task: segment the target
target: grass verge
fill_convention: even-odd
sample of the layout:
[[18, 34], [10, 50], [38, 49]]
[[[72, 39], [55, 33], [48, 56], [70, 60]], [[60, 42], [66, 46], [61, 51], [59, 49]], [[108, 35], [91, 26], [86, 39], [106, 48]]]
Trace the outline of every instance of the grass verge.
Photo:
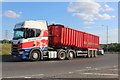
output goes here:
[[11, 44], [1, 44], [1, 50], [2, 48], [0, 55], [5, 56], [9, 56], [11, 52]]

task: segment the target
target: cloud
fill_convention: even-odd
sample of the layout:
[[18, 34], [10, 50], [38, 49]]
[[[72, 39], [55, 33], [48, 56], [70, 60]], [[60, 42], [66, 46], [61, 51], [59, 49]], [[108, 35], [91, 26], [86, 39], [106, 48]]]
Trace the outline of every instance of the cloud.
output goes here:
[[102, 14], [97, 15], [99, 19], [105, 19], [103, 20], [114, 18], [116, 16], [109, 16], [111, 15], [104, 13], [106, 14], [100, 15]]
[[[89, 0], [86, 1], [88, 2], [74, 2], [69, 4], [68, 9], [67, 7], [68, 12], [72, 13], [72, 15], [77, 17], [85, 21], [84, 23], [87, 24], [88, 23], [89, 24], [88, 22], [92, 22], [90, 21], [94, 22], [93, 21], [101, 19], [102, 20], [106, 20], [114, 18], [115, 16], [107, 14], [107, 13], [104, 12], [109, 11], [113, 11], [113, 8], [112, 8], [106, 4], [104, 5], [104, 9], [99, 3]], [[87, 21], [87, 23], [85, 22]]]
[[5, 16], [11, 18], [15, 18], [13, 19], [18, 18], [21, 16], [21, 13], [16, 13], [15, 11], [9, 10], [7, 11], [6, 11], [2, 14]]
[[96, 19], [94, 16], [95, 15], [83, 13], [73, 13], [73, 15], [78, 17], [84, 20], [87, 20], [92, 21]]
[[89, 25], [95, 24], [95, 22], [87, 21], [85, 21], [84, 24]]
[[98, 3], [94, 2], [77, 2], [76, 4], [76, 2], [72, 4], [68, 7], [68, 11], [77, 12], [86, 13], [87, 15], [87, 13], [91, 14], [95, 14], [99, 12], [99, 8], [101, 7]]
[[103, 6], [105, 7], [105, 11], [113, 11], [114, 9], [108, 5], [106, 4]]

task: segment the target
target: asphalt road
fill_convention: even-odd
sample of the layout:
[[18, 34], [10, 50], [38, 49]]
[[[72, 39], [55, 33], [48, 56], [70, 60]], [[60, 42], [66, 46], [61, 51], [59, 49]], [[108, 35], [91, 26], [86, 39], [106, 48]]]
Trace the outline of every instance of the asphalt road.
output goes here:
[[106, 54], [103, 56], [99, 56], [96, 58], [78, 58], [71, 60], [55, 60], [39, 61], [35, 62], [23, 61], [8, 61], [2, 62], [2, 77], [5, 78], [118, 78], [118, 54]]

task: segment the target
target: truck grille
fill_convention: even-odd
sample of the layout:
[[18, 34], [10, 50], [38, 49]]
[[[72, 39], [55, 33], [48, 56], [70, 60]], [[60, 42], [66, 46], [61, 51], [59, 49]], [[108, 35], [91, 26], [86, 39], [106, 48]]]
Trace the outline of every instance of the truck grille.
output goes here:
[[12, 54], [17, 54], [18, 52], [18, 45], [12, 45]]

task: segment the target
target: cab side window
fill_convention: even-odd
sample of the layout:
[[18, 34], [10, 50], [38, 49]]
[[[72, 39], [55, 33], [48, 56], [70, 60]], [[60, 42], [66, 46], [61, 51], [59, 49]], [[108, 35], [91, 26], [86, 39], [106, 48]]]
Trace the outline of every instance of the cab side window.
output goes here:
[[35, 31], [32, 29], [27, 29], [27, 38], [30, 38], [35, 37]]
[[36, 37], [38, 37], [40, 35], [41, 31], [40, 29], [36, 29]]

